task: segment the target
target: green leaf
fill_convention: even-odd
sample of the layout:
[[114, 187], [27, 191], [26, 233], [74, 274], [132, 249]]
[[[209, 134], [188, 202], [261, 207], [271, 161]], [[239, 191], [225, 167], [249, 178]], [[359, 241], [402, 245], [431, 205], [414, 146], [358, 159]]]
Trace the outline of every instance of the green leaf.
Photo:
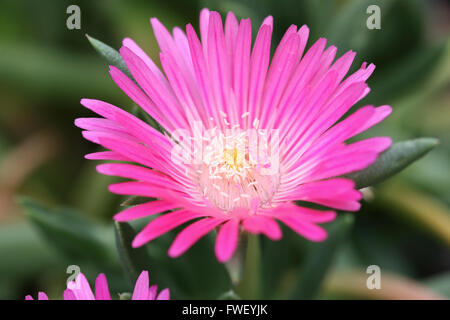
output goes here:
[[131, 244], [136, 235], [135, 231], [128, 223], [124, 222], [119, 222], [115, 221], [114, 224], [116, 240], [116, 244], [120, 259], [125, 273], [129, 280], [131, 284], [134, 284], [140, 273], [147, 268], [149, 263], [151, 260], [145, 248], [146, 247], [132, 248]]
[[320, 243], [311, 243], [305, 255], [304, 263], [299, 272], [300, 274], [291, 296], [290, 299], [313, 299], [318, 292], [327, 272], [334, 260], [337, 251], [346, 238], [354, 222], [354, 215], [347, 214], [340, 217], [329, 227], [327, 240]]
[[25, 213], [29, 219], [41, 232], [46, 239], [63, 254], [72, 259], [88, 258], [99, 263], [106, 264], [114, 260], [113, 252], [106, 242], [100, 236], [103, 230], [100, 226], [97, 226], [84, 219], [81, 215], [70, 209], [61, 208], [55, 209], [48, 208], [37, 203], [33, 200], [28, 198], [22, 198], [18, 201], [25, 209]]
[[108, 64], [116, 67], [124, 73], [131, 79], [133, 79], [130, 72], [123, 59], [119, 52], [113, 48], [98, 40], [86, 34], [87, 38], [96, 51], [106, 60]]
[[423, 156], [437, 146], [439, 142], [436, 138], [419, 138], [417, 139], [404, 141], [393, 144], [389, 149], [379, 156], [375, 163], [363, 170], [345, 176], [356, 182], [356, 188], [358, 189], [374, 185], [396, 174]]

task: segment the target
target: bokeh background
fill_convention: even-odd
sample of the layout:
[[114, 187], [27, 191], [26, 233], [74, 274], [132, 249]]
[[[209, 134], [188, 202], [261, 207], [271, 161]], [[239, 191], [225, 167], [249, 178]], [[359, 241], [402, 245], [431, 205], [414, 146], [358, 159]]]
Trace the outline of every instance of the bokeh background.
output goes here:
[[[133, 104], [110, 80], [107, 65], [86, 40], [86, 33], [118, 49], [124, 36], [133, 38], [158, 62], [158, 49], [149, 22], [150, 17], [158, 17], [167, 27], [184, 26], [191, 21], [197, 27], [200, 8], [207, 7], [225, 13], [231, 9], [240, 18], [251, 17], [255, 33], [264, 16], [271, 14], [275, 19], [274, 40], [278, 41], [289, 24], [307, 24], [311, 31], [309, 45], [322, 35], [339, 48], [338, 56], [351, 49], [358, 52], [353, 71], [364, 61], [376, 63], [377, 68], [369, 83], [372, 91], [362, 104], [390, 104], [395, 112], [385, 121], [365, 135], [389, 135], [396, 141], [424, 136], [437, 137], [441, 143], [436, 149], [392, 179], [365, 191], [362, 211], [351, 215], [352, 224], [341, 239], [330, 238], [327, 244], [311, 244], [286, 229], [280, 242], [263, 241], [262, 283], [258, 293], [260, 298], [328, 298], [389, 299], [450, 297], [450, 42], [450, 5], [448, 1], [393, 0], [379, 1], [278, 0], [214, 1], [199, 0], [131, 1], [118, 0], [50, 1], [1, 0], [0, 7], [0, 299], [23, 299], [26, 294], [36, 295], [38, 290], [46, 291], [51, 298], [60, 298], [67, 278], [66, 266], [78, 264], [92, 283], [99, 272], [106, 272], [113, 292], [131, 291], [123, 274], [116, 251], [111, 216], [119, 210], [124, 198], [108, 193], [106, 186], [116, 179], [96, 174], [95, 163], [82, 158], [85, 153], [97, 151], [96, 147], [81, 138], [80, 131], [72, 124], [75, 118], [90, 115], [78, 102], [84, 97], [101, 99], [130, 110]], [[204, 239], [181, 258], [174, 260], [166, 257], [166, 251], [174, 234], [169, 234], [147, 245], [151, 283], [170, 286], [173, 298], [216, 298], [229, 289], [230, 284], [225, 268], [215, 260], [210, 237]], [[320, 268], [325, 263], [329, 266], [319, 291], [312, 296], [295, 287], [305, 269]], [[382, 290], [367, 290], [365, 284], [368, 265], [378, 265], [382, 272]], [[381, 7], [381, 30], [366, 29], [366, 7], [375, 3]], [[81, 30], [68, 30], [66, 7], [76, 3], [81, 9]]]

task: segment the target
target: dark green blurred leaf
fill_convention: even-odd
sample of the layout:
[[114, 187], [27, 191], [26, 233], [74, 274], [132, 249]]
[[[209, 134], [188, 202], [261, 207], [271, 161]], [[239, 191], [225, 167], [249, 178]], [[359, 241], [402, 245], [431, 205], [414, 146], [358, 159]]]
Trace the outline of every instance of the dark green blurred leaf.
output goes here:
[[[374, 4], [374, 0], [360, 0], [356, 1], [349, 1], [328, 24], [327, 38], [330, 44], [335, 45], [340, 50], [341, 54], [348, 50], [354, 50], [359, 51], [368, 44], [368, 34], [371, 32], [377, 32], [377, 30], [369, 30], [366, 25], [366, 21], [369, 16], [366, 12], [366, 10], [370, 5]], [[380, 8], [383, 20], [384, 15], [389, 9], [393, 0], [382, 0], [375, 2]]]
[[[101, 93], [103, 97], [108, 97], [123, 98], [120, 91], [112, 86], [103, 69], [95, 60], [88, 56], [54, 49], [42, 46], [37, 46], [28, 44], [12, 45], [5, 45], [1, 42], [0, 47], [0, 84], [9, 91], [13, 89], [30, 99], [30, 95], [38, 96], [63, 97], [67, 100], [74, 99], [79, 99], [80, 95], [87, 96], [95, 95]], [[67, 105], [59, 103], [62, 108]]]
[[0, 254], [1, 258], [0, 269], [0, 277], [2, 280], [8, 278], [25, 277], [29, 277], [35, 274], [41, 270], [45, 270], [54, 267], [64, 268], [64, 263], [58, 257], [54, 250], [47, 245], [41, 238], [37, 231], [32, 228], [28, 223], [8, 223], [10, 224], [0, 225]]
[[290, 298], [295, 299], [313, 299], [318, 292], [326, 274], [334, 260], [337, 250], [346, 239], [349, 231], [353, 225], [354, 217], [350, 213], [338, 218], [329, 228], [327, 241], [319, 243], [311, 243], [309, 249], [306, 253], [304, 259], [304, 263], [299, 271], [299, 277]]
[[[218, 262], [214, 252], [214, 242], [215, 238], [212, 232], [198, 241], [196, 244], [180, 257], [175, 259], [171, 258], [166, 258], [169, 260], [168, 265], [171, 269], [171, 275], [176, 276], [177, 282], [183, 289], [187, 296], [192, 299], [216, 299], [224, 292], [228, 291], [231, 287], [231, 282], [224, 264]], [[173, 236], [171, 234], [169, 242], [173, 242]]]
[[427, 279], [423, 282], [424, 285], [436, 292], [449, 299], [450, 299], [450, 272], [445, 272], [447, 273], [440, 274]]
[[102, 264], [105, 264], [113, 260], [112, 253], [107, 243], [99, 237], [101, 228], [84, 219], [81, 215], [69, 209], [51, 209], [43, 206], [28, 198], [21, 198], [20, 203], [25, 209], [26, 214], [30, 220], [42, 233], [51, 245], [55, 246], [60, 252], [69, 257], [77, 259], [84, 258], [89, 258]]
[[262, 298], [267, 299], [279, 299], [285, 298], [285, 292], [289, 291], [293, 271], [296, 271], [301, 260], [304, 255], [306, 240], [300, 237], [293, 231], [284, 225], [280, 225], [283, 236], [279, 241], [274, 241], [265, 237], [261, 237], [262, 247]]
[[400, 61], [389, 68], [383, 70], [375, 71], [371, 87], [371, 91], [366, 100], [373, 104], [385, 104], [408, 94], [416, 94], [428, 85], [429, 78], [440, 64], [446, 53], [446, 42], [440, 44], [414, 50], [407, 55]]
[[434, 138], [420, 138], [416, 139], [395, 143], [386, 151], [380, 155], [376, 162], [364, 170], [346, 175], [349, 178], [355, 181], [357, 190], [358, 189], [374, 185], [396, 174], [426, 154], [438, 145], [438, 140]]
[[418, 228], [418, 230], [428, 232], [443, 242], [450, 247], [450, 211], [446, 205], [439, 200], [407, 184], [401, 182], [398, 180], [385, 185], [377, 191], [378, 204], [383, 204], [389, 209], [387, 212], [397, 214], [402, 217], [405, 223], [410, 223]]
[[129, 280], [131, 284], [134, 284], [138, 277], [141, 272], [147, 268], [151, 260], [145, 248], [146, 247], [132, 248], [131, 244], [136, 234], [134, 230], [128, 223], [124, 222], [119, 222], [115, 221], [114, 224], [116, 240], [116, 244], [120, 259], [125, 273]]

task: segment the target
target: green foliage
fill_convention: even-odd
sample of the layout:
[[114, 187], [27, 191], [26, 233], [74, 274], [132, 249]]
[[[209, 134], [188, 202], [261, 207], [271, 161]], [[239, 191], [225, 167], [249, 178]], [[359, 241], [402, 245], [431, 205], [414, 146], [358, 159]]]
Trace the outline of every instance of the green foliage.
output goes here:
[[134, 230], [128, 223], [124, 222], [114, 222], [115, 235], [116, 241], [117, 250], [119, 254], [120, 259], [125, 272], [130, 282], [130, 284], [134, 284], [142, 270], [146, 270], [149, 265], [151, 260], [145, 248], [141, 247], [135, 249], [131, 247], [132, 240], [133, 240], [136, 234]]
[[388, 150], [381, 154], [374, 164], [361, 171], [346, 175], [349, 178], [356, 182], [356, 189], [372, 186], [396, 174], [426, 154], [438, 145], [438, 140], [433, 138], [420, 138], [414, 140], [399, 142], [392, 145]]
[[26, 214], [30, 220], [39, 230], [48, 241], [63, 254], [71, 258], [76, 259], [82, 257], [92, 259], [98, 263], [105, 264], [113, 260], [113, 254], [107, 242], [99, 236], [102, 232], [102, 228], [87, 221], [79, 214], [69, 209], [59, 208], [61, 209], [51, 209], [43, 206], [28, 198], [23, 198], [19, 201], [25, 209]]
[[87, 38], [96, 51], [105, 59], [108, 64], [116, 67], [124, 73], [129, 77], [132, 78], [131, 74], [129, 70], [119, 52], [111, 47], [100, 41], [88, 35], [86, 35]]
[[339, 248], [346, 240], [355, 218], [350, 214], [346, 214], [339, 218], [329, 227], [327, 240], [321, 243], [310, 243], [304, 257], [304, 262], [299, 271], [299, 275], [290, 298], [295, 299], [311, 299], [315, 298], [325, 277], [333, 262]]

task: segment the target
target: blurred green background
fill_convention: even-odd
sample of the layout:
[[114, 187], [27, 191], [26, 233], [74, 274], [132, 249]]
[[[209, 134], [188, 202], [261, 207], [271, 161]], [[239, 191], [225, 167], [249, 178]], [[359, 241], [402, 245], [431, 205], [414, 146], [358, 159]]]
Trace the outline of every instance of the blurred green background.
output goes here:
[[[51, 1], [2, 0], [0, 7], [0, 299], [23, 299], [26, 294], [36, 295], [38, 290], [46, 291], [51, 298], [60, 298], [67, 278], [66, 266], [78, 265], [92, 283], [99, 272], [106, 272], [113, 292], [130, 291], [115, 249], [112, 215], [118, 211], [123, 198], [110, 194], [105, 187], [116, 179], [96, 174], [94, 162], [84, 160], [83, 154], [98, 150], [95, 146], [81, 139], [80, 130], [73, 125], [74, 118], [90, 115], [79, 103], [82, 97], [101, 99], [127, 109], [131, 109], [132, 103], [109, 78], [107, 66], [87, 41], [85, 33], [119, 49], [123, 37], [132, 37], [156, 62], [159, 51], [149, 23], [149, 17], [158, 17], [167, 27], [184, 26], [191, 21], [197, 27], [200, 8], [207, 7], [225, 13], [231, 9], [239, 18], [252, 17], [254, 35], [264, 16], [271, 14], [275, 19], [274, 40], [278, 41], [289, 24], [307, 24], [311, 31], [308, 46], [320, 36], [339, 47], [338, 56], [351, 49], [358, 53], [352, 71], [365, 60], [378, 66], [368, 83], [372, 91], [362, 104], [390, 104], [395, 111], [388, 119], [364, 135], [390, 135], [396, 141], [424, 136], [437, 137], [441, 144], [428, 155], [392, 179], [365, 191], [362, 211], [348, 216], [351, 225], [344, 235], [337, 234], [324, 244], [311, 244], [285, 228], [284, 237], [279, 243], [262, 239], [262, 282], [256, 295], [261, 298], [325, 298], [394, 299], [443, 297], [450, 298], [450, 208], [450, 5], [448, 1], [390, 0], [329, 1], [325, 0], [167, 1], [76, 1], [81, 10], [81, 30], [68, 30], [66, 8], [75, 1]], [[211, 236], [202, 240], [181, 258], [174, 260], [165, 255], [174, 233], [163, 236], [147, 246], [151, 282], [170, 286], [173, 298], [216, 298], [231, 288], [225, 268], [215, 260]], [[317, 292], [303, 294], [302, 273], [324, 263], [328, 266]], [[377, 264], [382, 270], [382, 290], [365, 290], [366, 267]], [[381, 30], [366, 29], [366, 7], [376, 3], [381, 9]], [[18, 203], [19, 196], [27, 196], [21, 202], [27, 209]], [[146, 221], [141, 221], [133, 225], [138, 227]]]

